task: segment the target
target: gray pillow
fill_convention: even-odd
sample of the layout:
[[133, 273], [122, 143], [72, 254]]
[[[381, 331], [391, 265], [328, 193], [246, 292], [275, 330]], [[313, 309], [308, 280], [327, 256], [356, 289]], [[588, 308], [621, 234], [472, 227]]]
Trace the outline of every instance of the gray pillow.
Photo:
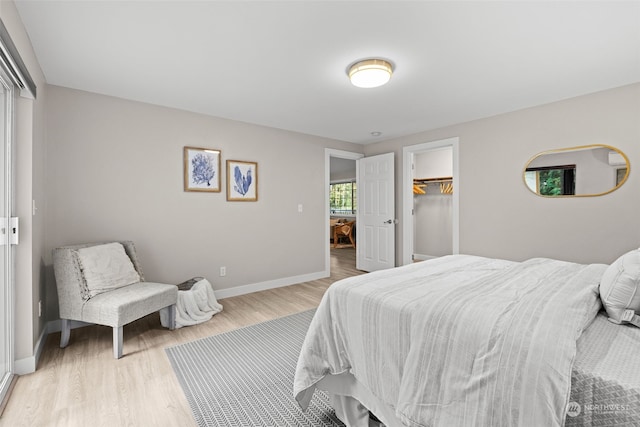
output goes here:
[[86, 290], [83, 294], [86, 294], [90, 298], [102, 293], [135, 283], [140, 282], [140, 277], [129, 257], [126, 253], [122, 244], [116, 242], [79, 249], [76, 252], [81, 269]]

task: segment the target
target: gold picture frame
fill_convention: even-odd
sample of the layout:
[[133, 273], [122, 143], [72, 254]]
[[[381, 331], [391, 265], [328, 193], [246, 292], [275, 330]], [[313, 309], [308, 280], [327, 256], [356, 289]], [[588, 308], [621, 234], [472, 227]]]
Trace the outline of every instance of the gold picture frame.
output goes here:
[[258, 201], [258, 163], [254, 162], [234, 160], [226, 160], [227, 178], [227, 201]]
[[220, 176], [221, 162], [221, 151], [216, 149], [185, 146], [183, 151], [184, 163], [184, 191], [195, 192], [221, 192], [221, 180]]

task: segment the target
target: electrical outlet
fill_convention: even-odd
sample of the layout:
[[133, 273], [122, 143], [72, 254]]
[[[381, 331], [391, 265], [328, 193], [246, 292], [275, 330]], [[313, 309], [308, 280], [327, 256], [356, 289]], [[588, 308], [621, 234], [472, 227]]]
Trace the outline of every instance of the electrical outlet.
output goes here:
[[39, 317], [43, 316], [42, 315], [42, 302], [41, 299], [38, 303], [38, 309]]
[[220, 267], [220, 275], [221, 277], [226, 276], [226, 267], [222, 266], [224, 267]]

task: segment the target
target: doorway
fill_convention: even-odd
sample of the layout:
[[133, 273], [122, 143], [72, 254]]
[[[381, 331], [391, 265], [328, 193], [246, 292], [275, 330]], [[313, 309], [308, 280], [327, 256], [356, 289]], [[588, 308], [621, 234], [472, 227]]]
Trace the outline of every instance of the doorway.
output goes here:
[[410, 146], [403, 148], [403, 251], [402, 260], [404, 264], [433, 257], [459, 253], [459, 190], [458, 161], [458, 137]]
[[[339, 220], [356, 221], [357, 204], [346, 204], [342, 206], [332, 206], [330, 192], [332, 184], [351, 183], [357, 193], [358, 169], [357, 160], [365, 156], [363, 154], [339, 150], [329, 149], [325, 149], [325, 183], [326, 193], [325, 205], [326, 209], [325, 226], [325, 271], [327, 275], [331, 274], [331, 264], [338, 262], [343, 266], [346, 264], [355, 271], [356, 263], [355, 248], [348, 254], [340, 255], [339, 259], [332, 260], [332, 255], [333, 245], [331, 241], [333, 238], [333, 231], [332, 220]], [[345, 191], [349, 189], [349, 185], [344, 185]]]

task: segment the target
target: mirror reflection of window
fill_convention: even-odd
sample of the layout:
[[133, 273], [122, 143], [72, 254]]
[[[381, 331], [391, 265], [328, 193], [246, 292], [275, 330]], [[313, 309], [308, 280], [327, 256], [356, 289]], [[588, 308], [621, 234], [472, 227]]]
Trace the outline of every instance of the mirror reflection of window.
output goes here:
[[620, 168], [616, 170], [616, 185], [620, 185], [621, 183], [625, 178], [627, 174], [627, 168]]
[[575, 195], [575, 187], [576, 165], [559, 165], [555, 166], [532, 168], [527, 168], [525, 172], [525, 179], [529, 188], [538, 194], [546, 196]]

